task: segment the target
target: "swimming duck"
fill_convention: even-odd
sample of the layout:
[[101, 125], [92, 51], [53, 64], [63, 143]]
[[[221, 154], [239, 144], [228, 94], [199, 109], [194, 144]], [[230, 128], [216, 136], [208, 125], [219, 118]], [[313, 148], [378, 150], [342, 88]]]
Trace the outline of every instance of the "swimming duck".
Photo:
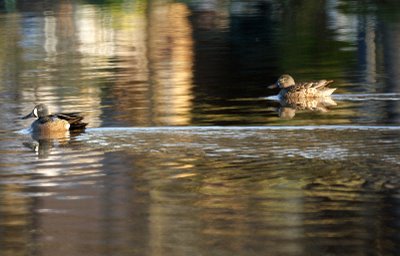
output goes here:
[[294, 78], [287, 74], [285, 74], [280, 76], [276, 83], [268, 87], [271, 89], [276, 88], [280, 88], [281, 90], [278, 95], [279, 98], [288, 102], [294, 102], [307, 100], [312, 99], [328, 97], [337, 89], [335, 88], [327, 88], [326, 86], [333, 82], [333, 80], [324, 80], [305, 82], [295, 83]]
[[44, 104], [37, 104], [32, 111], [32, 112], [21, 118], [25, 119], [33, 117], [37, 119], [31, 124], [31, 128], [33, 133], [49, 134], [54, 133], [72, 131], [83, 131], [88, 123], [81, 122], [84, 118], [77, 113], [62, 113], [50, 114], [48, 107]]

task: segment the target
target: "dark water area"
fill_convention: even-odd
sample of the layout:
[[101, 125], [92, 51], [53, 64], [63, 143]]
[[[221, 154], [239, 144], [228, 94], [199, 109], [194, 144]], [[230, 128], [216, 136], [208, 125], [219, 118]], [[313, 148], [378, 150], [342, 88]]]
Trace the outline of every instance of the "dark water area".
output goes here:
[[[248, 1], [127, 1], [0, 1], [0, 224], [0, 255], [398, 255], [400, 251], [400, 153], [400, 5], [395, 1], [276, 1], [272, 0]], [[43, 139], [30, 133], [29, 126], [33, 120], [20, 120], [39, 103], [46, 103], [52, 112], [81, 112], [89, 124], [85, 132]], [[326, 79], [335, 81], [330, 86], [337, 89], [329, 100], [284, 103], [276, 97], [279, 91], [267, 88], [283, 73], [289, 73], [298, 81]]]

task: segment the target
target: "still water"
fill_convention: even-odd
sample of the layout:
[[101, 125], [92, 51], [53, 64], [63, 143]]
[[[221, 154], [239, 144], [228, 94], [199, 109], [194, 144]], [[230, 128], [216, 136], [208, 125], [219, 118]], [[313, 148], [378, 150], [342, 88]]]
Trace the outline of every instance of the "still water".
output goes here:
[[[230, 1], [218, 0], [196, 1], [127, 1], [0, 1], [0, 223], [0, 255], [399, 255], [400, 249], [400, 49], [400, 6], [394, 1], [294, 1]], [[29, 113], [36, 103], [46, 103], [53, 112], [81, 112], [89, 126], [85, 132], [52, 139], [39, 139], [29, 133], [30, 121], [18, 119]], [[290, 107], [276, 100], [277, 91], [266, 88], [283, 73], [290, 73], [298, 80], [332, 79], [337, 89], [328, 104], [309, 102]]]

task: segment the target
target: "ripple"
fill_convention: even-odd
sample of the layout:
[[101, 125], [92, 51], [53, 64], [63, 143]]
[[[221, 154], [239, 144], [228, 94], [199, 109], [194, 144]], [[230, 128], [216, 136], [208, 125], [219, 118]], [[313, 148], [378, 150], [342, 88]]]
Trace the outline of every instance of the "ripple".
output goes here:
[[375, 126], [371, 125], [316, 125], [304, 126], [301, 125], [297, 126], [187, 126], [183, 127], [177, 126], [149, 127], [111, 127], [89, 128], [82, 134], [77, 138], [81, 140], [95, 134], [100, 135], [107, 135], [121, 137], [121, 132], [132, 133], [175, 133], [179, 133], [183, 132], [195, 134], [197, 132], [204, 133], [225, 134], [226, 132], [245, 131], [266, 131], [270, 130], [279, 131], [291, 131], [302, 130], [306, 131], [313, 130], [400, 130], [400, 126], [389, 126], [379, 125]]
[[31, 134], [32, 131], [31, 128], [24, 128], [26, 129], [22, 129], [14, 132], [18, 133], [16, 134], [26, 135]]
[[400, 94], [398, 93], [376, 93], [372, 94], [336, 94], [332, 95], [332, 98], [336, 100], [347, 101], [399, 101], [400, 99]]

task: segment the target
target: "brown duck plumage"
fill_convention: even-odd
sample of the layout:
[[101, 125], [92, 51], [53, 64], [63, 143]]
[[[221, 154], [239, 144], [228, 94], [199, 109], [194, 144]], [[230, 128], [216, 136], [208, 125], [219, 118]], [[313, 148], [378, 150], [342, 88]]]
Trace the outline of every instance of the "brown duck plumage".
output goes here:
[[327, 84], [328, 85], [334, 81], [332, 80], [322, 80], [316, 81], [295, 83], [294, 79], [288, 74], [283, 74], [285, 75], [280, 76], [276, 83], [270, 86], [269, 88], [280, 88], [281, 90], [278, 97], [287, 101], [294, 101], [305, 100], [309, 99], [326, 97], [330, 96], [337, 88], [327, 88]]

